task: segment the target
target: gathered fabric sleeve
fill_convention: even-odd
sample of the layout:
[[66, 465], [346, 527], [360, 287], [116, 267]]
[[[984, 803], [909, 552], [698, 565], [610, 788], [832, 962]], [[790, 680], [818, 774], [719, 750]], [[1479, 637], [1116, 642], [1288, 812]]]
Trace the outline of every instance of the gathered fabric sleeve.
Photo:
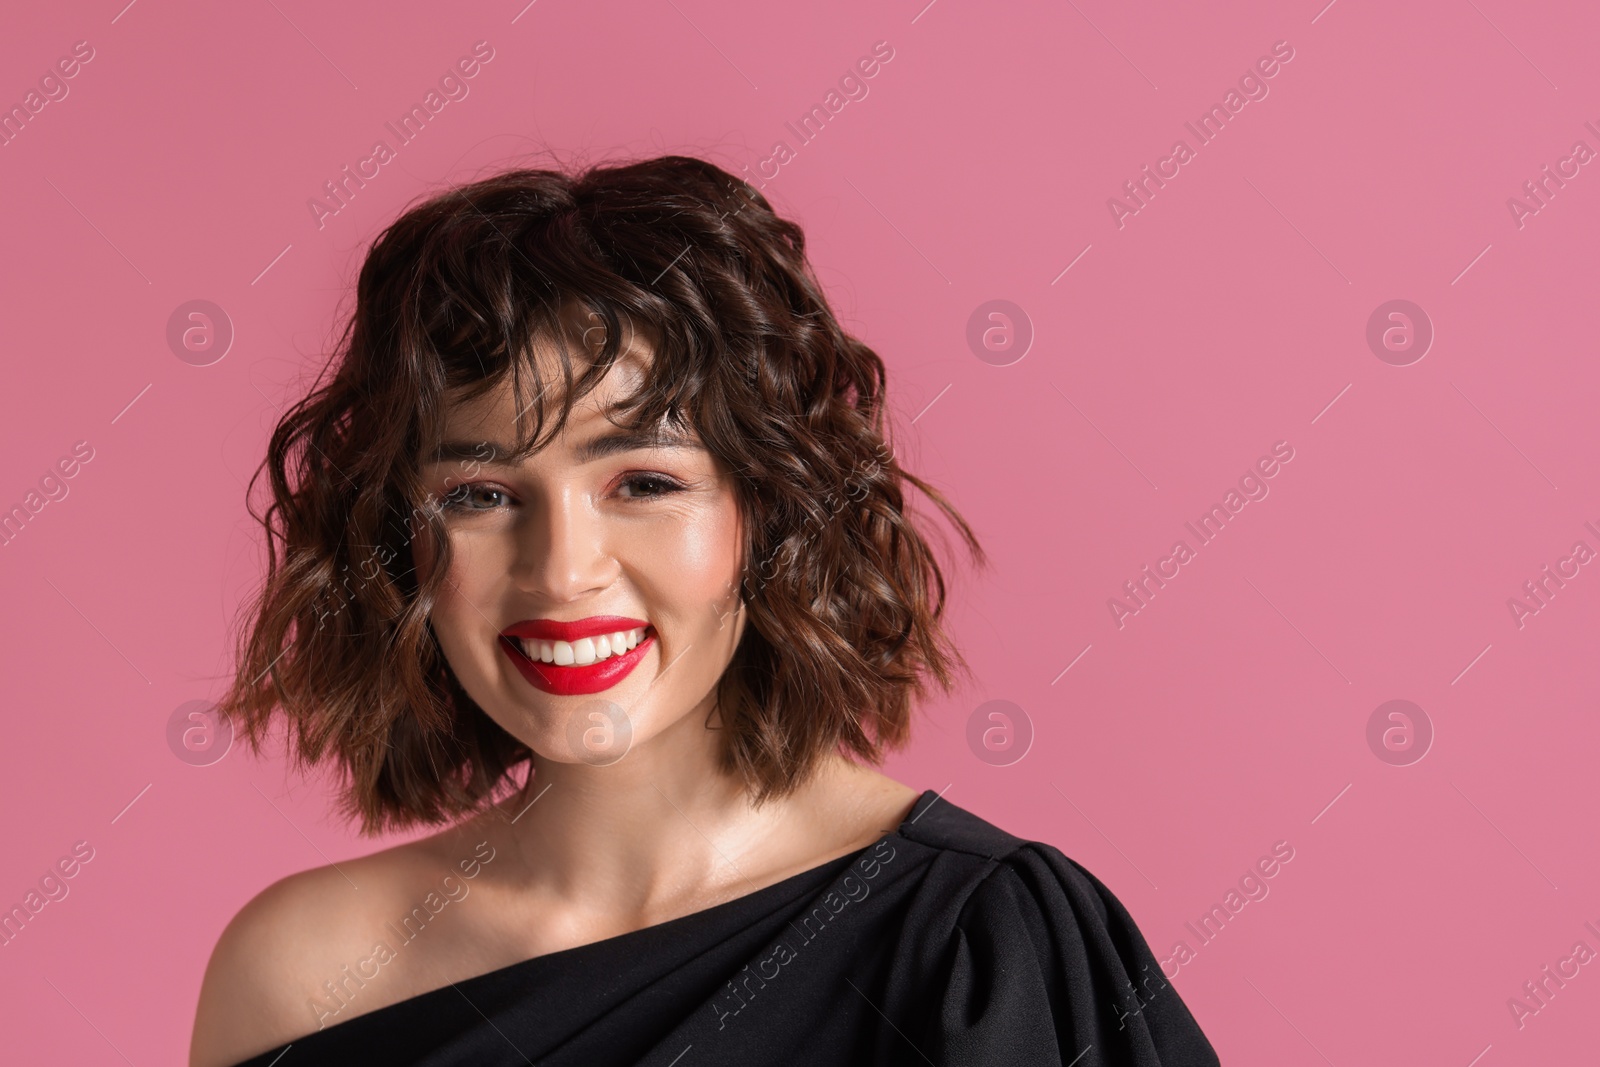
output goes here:
[[1026, 1064], [1030, 1067], [1217, 1067], [1218, 1056], [1161, 968], [1125, 907], [1096, 877], [1052, 846], [1031, 842], [1003, 858], [975, 888], [958, 915], [940, 973], [931, 974], [917, 1046], [926, 1057], [939, 1065]]

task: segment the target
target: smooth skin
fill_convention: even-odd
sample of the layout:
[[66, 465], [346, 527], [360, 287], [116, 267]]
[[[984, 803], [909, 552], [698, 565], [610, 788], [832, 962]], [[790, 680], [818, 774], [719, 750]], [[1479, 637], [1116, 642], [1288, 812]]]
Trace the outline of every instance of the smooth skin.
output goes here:
[[[920, 792], [836, 755], [792, 794], [755, 809], [741, 784], [718, 770], [714, 687], [732, 657], [747, 618], [738, 599], [741, 519], [729, 470], [694, 439], [586, 457], [581, 447], [621, 431], [603, 414], [635, 385], [649, 349], [635, 346], [575, 408], [561, 436], [522, 464], [436, 462], [425, 471], [435, 494], [454, 501], [444, 514], [453, 553], [448, 588], [430, 616], [434, 632], [463, 687], [493, 720], [533, 749], [534, 789], [433, 836], [281, 879], [247, 903], [222, 933], [204, 976], [192, 1038], [190, 1067], [226, 1067], [329, 1025], [525, 959], [610, 938], [724, 903], [873, 844], [905, 819]], [[574, 620], [604, 613], [648, 620], [658, 640], [627, 679], [595, 696], [557, 696], [538, 691], [519, 674], [497, 642], [501, 629], [526, 618]], [[449, 410], [447, 442], [513, 441], [516, 407], [508, 387]], [[569, 725], [600, 698], [624, 708], [633, 735], [626, 753], [586, 751], [569, 740]], [[408, 942], [392, 931], [413, 913], [428, 920]]]

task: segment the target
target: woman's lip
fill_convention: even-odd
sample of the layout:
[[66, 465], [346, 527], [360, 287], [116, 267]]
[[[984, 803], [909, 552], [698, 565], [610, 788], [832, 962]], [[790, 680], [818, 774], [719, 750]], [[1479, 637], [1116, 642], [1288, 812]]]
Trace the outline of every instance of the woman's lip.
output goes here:
[[602, 692], [621, 682], [642, 660], [655, 639], [654, 631], [648, 629], [636, 647], [620, 655], [614, 655], [585, 666], [559, 666], [529, 659], [523, 652], [518, 641], [512, 636], [502, 635], [498, 642], [502, 650], [528, 683], [542, 691], [556, 695], [584, 695]]
[[580, 639], [646, 627], [648, 623], [644, 620], [614, 615], [600, 615], [567, 622], [547, 619], [525, 620], [516, 623], [501, 632], [504, 637], [573, 642]]

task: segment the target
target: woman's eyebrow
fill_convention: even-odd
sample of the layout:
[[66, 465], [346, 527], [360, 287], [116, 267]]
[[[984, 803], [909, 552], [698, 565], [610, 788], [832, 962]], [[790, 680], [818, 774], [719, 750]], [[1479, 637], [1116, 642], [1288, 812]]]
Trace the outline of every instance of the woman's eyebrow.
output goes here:
[[463, 441], [445, 441], [436, 447], [424, 462], [431, 464], [454, 460], [476, 460], [480, 462], [492, 462], [496, 456], [510, 454], [511, 450], [508, 446], [492, 441], [471, 442]]
[[[680, 430], [624, 430], [596, 437], [579, 446], [576, 451], [577, 461], [586, 463], [629, 451], [653, 448], [676, 448], [706, 451], [705, 444]], [[499, 457], [507, 456], [515, 452], [511, 446], [495, 441], [445, 441], [435, 449], [427, 462], [434, 463], [456, 460], [476, 460], [480, 462], [497, 462]]]
[[620, 453], [642, 449], [659, 448], [676, 448], [706, 451], [705, 445], [689, 434], [679, 429], [658, 428], [653, 430], [621, 431], [597, 437], [578, 447], [576, 452], [579, 462], [589, 462]]

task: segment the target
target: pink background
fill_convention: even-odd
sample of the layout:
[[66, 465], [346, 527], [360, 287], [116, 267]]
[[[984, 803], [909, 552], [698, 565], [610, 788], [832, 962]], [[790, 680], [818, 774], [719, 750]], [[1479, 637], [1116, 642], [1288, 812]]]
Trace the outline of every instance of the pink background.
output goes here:
[[[228, 6], [115, 1], [11, 7], [0, 46], [0, 103], [11, 104], [84, 38], [96, 55], [0, 154], [7, 387], [0, 399], [0, 504], [9, 510], [81, 439], [96, 455], [0, 554], [8, 738], [0, 754], [0, 900], [8, 909], [79, 839], [96, 855], [0, 956], [9, 1059], [92, 1064], [180, 1062], [204, 963], [221, 926], [255, 892], [283, 874], [377, 848], [331, 818], [325, 788], [235, 749], [214, 766], [187, 766], [165, 742], [174, 707], [220, 694], [233, 607], [257, 578], [260, 557], [241, 491], [279, 408], [319, 359], [366, 243], [412, 199], [550, 147], [568, 158], [688, 151], [752, 173], [780, 138], [796, 151], [763, 191], [807, 229], [816, 266], [846, 323], [887, 357], [902, 457], [954, 496], [997, 561], [993, 573], [959, 580], [952, 623], [977, 677], [957, 698], [926, 707], [917, 742], [888, 771], [1083, 862], [1120, 895], [1161, 957], [1278, 840], [1296, 855], [1174, 981], [1228, 1064], [1555, 1064], [1594, 1056], [1600, 963], [1589, 964], [1519, 1029], [1506, 1001], [1600, 926], [1600, 859], [1594, 847], [1600, 566], [1587, 565], [1519, 629], [1506, 602], [1600, 523], [1594, 355], [1600, 179], [1589, 164], [1519, 229], [1506, 202], [1600, 123], [1594, 12], [1585, 4], [1241, 2], [1201, 6], [925, 1], [756, 6], [723, 2], [384, 4], [359, 13], [301, 0]], [[305, 203], [482, 39], [496, 51], [469, 87], [319, 231]], [[1120, 629], [1106, 605], [1254, 464], [1280, 439], [1296, 450], [1269, 488]], [[1119, 230], [1106, 202], [1177, 139], [1280, 39], [1295, 50], [1255, 100]], [[165, 341], [167, 317], [192, 298], [219, 303], [237, 332], [226, 358], [202, 368], [178, 360]], [[1367, 318], [1392, 298], [1421, 305], [1437, 336], [1419, 363], [1390, 366], [1367, 347]], [[992, 298], [1020, 305], [1037, 335], [1019, 363], [990, 366], [967, 347], [968, 316]], [[1024, 759], [992, 767], [967, 747], [968, 717], [993, 698], [1017, 703], [1036, 733]], [[1420, 705], [1436, 735], [1423, 760], [1393, 766], [1368, 747], [1367, 719], [1391, 698]], [[811, 144], [786, 130], [881, 40], [895, 55]]]

